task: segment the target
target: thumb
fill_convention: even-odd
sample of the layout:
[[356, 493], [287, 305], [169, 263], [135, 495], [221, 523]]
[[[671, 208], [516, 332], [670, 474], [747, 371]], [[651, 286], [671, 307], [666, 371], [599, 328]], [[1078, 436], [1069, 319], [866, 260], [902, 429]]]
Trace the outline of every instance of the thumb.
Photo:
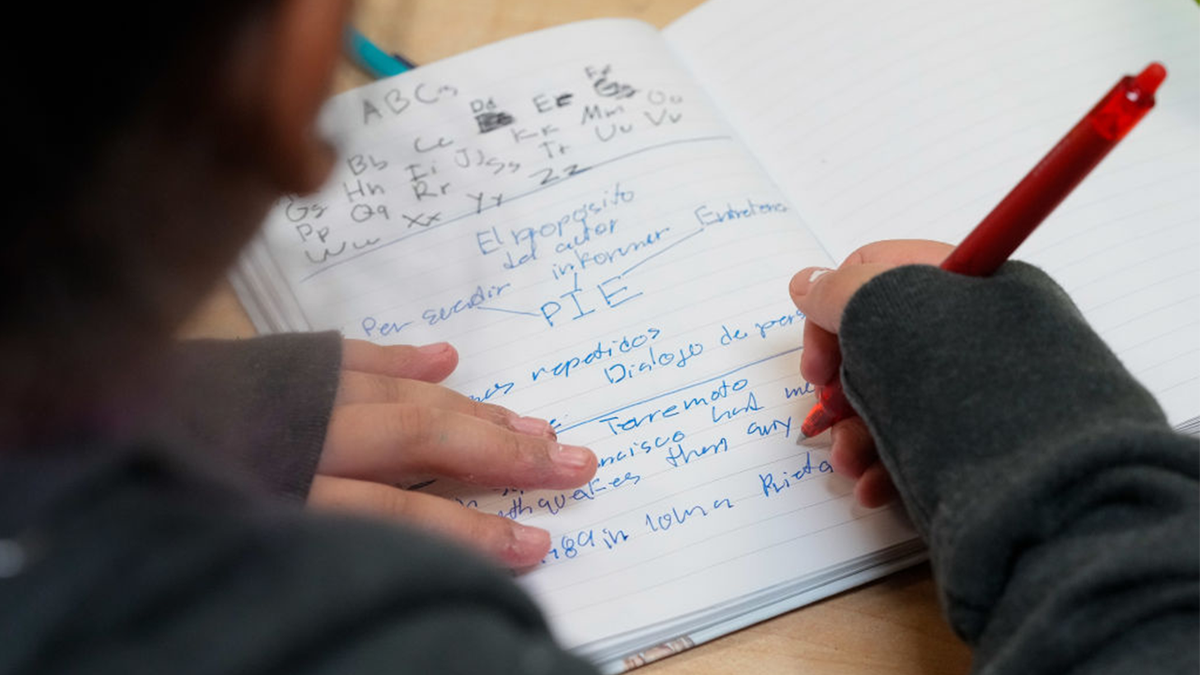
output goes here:
[[805, 315], [807, 320], [832, 333], [838, 333], [845, 306], [854, 293], [872, 278], [896, 266], [890, 263], [865, 263], [846, 266], [837, 270], [822, 268], [806, 268], [797, 273], [790, 282], [789, 289], [793, 302]]
[[360, 340], [344, 339], [342, 369], [398, 378], [419, 380], [434, 383], [442, 381], [454, 371], [458, 362], [458, 352], [449, 344], [442, 342], [419, 347], [404, 345], [383, 346]]

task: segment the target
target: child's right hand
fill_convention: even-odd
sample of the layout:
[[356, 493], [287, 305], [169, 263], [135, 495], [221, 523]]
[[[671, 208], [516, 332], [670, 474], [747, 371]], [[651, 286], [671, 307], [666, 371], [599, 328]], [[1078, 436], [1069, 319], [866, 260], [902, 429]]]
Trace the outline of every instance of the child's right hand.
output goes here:
[[[789, 291], [795, 304], [806, 316], [800, 374], [819, 389], [837, 381], [841, 360], [838, 335], [843, 311], [853, 294], [871, 279], [885, 271], [906, 264], [938, 265], [948, 256], [953, 247], [945, 243], [921, 240], [897, 240], [872, 243], [855, 251], [835, 270], [820, 268], [804, 268], [791, 279]], [[881, 506], [895, 498], [897, 493], [890, 477], [879, 459], [874, 440], [862, 419], [856, 416], [835, 424], [832, 428], [831, 463], [837, 473], [856, 480], [855, 495], [860, 503], [869, 507]]]

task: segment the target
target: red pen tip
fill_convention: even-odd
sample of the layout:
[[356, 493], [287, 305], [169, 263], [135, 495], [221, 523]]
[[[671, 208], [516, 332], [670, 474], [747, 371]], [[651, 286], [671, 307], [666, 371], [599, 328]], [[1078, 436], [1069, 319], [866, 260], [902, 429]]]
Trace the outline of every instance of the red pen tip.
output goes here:
[[1132, 86], [1140, 95], [1144, 96], [1153, 95], [1162, 82], [1166, 79], [1167, 72], [1164, 66], [1157, 62], [1152, 62], [1139, 74], [1135, 78]]

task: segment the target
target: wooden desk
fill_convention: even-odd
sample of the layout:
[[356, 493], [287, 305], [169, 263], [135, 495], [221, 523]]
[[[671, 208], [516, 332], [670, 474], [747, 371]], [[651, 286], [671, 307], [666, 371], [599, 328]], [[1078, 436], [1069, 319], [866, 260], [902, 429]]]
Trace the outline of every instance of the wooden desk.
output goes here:
[[[933, 675], [966, 673], [970, 655], [941, 619], [928, 567], [922, 566], [724, 637], [638, 671], [650, 675], [772, 674], [776, 673], [856, 675], [886, 673]], [[578, 0], [567, 1], [544, 0], [358, 0], [355, 24], [381, 47], [398, 50], [416, 63], [425, 63], [518, 34], [571, 21], [604, 16], [626, 16], [662, 26], [700, 3], [696, 0]], [[184, 329], [184, 336], [245, 337], [254, 335], [254, 329], [228, 284], [224, 282]], [[370, 79], [347, 64], [340, 70], [335, 84], [339, 91], [367, 83]]]

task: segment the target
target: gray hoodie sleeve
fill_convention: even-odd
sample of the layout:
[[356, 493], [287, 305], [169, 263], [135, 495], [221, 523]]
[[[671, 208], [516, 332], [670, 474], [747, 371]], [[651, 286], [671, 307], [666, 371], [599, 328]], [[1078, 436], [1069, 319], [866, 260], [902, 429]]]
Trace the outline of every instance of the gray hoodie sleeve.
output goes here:
[[198, 340], [179, 343], [172, 363], [175, 369], [156, 434], [173, 444], [191, 448], [220, 460], [262, 490], [294, 500], [306, 499], [320, 456], [340, 378], [342, 338], [337, 332], [283, 334], [244, 340]]
[[928, 544], [942, 602], [952, 626], [974, 650], [975, 673], [1196, 673], [1200, 667], [1197, 612], [1200, 595], [1200, 450], [1195, 439], [1173, 433], [1155, 401], [1089, 327], [1061, 289], [1034, 267], [1010, 262], [991, 278], [969, 278], [925, 266], [902, 267], [875, 278], [852, 298], [845, 311], [840, 336], [843, 353], [842, 380], [849, 397], [870, 428], [907, 509]]

